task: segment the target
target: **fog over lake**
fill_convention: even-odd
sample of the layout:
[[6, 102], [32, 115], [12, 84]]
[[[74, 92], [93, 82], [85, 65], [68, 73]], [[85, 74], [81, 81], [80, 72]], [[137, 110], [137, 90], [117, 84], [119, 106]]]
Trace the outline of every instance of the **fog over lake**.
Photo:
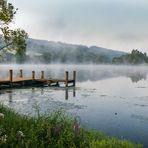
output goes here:
[[148, 66], [125, 66], [117, 65], [119, 66], [107, 65], [34, 65], [14, 65], [0, 65], [0, 79], [8, 76], [8, 69], [14, 69], [14, 75], [19, 75], [19, 70], [23, 68], [23, 74], [26, 76], [31, 76], [32, 70], [36, 70], [36, 76], [40, 77], [42, 69], [45, 73], [45, 78], [60, 78], [64, 79], [65, 71], [68, 70], [71, 78], [73, 70], [76, 70], [77, 76], [76, 87], [72, 87], [66, 88], [50, 87], [26, 88], [18, 89], [20, 88], [12, 89], [0, 90], [0, 102], [14, 109], [18, 112], [24, 114], [36, 116], [37, 114], [37, 110], [38, 108], [41, 114], [47, 114], [52, 111], [58, 109], [62, 109], [71, 114], [79, 118], [82, 126], [90, 128], [98, 129], [111, 136], [116, 136], [120, 138], [127, 139], [131, 140], [137, 143], [142, 143], [146, 147], [148, 147], [147, 136], [148, 138], [148, 70]]

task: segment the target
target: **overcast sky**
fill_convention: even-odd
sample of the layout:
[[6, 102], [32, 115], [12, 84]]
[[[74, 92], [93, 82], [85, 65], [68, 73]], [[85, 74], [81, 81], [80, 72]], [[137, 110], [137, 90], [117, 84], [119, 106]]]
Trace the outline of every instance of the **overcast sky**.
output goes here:
[[88, 46], [95, 45], [112, 49], [126, 51], [130, 51], [133, 49], [138, 49], [142, 51], [148, 52], [148, 0], [8, 0], [8, 2], [11, 2], [16, 8], [20, 8], [15, 18], [15, 24], [12, 24], [16, 27], [20, 27], [26, 30], [31, 38], [42, 39], [46, 40], [59, 41], [70, 43], [88, 45]]

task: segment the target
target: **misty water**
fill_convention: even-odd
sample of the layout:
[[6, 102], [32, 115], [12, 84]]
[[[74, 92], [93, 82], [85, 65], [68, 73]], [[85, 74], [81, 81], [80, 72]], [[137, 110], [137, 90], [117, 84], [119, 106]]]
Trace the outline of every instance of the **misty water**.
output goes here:
[[128, 139], [137, 143], [142, 143], [146, 147], [148, 147], [148, 143], [147, 139], [148, 135], [148, 72], [148, 66], [125, 66], [95, 65], [1, 65], [0, 79], [6, 77], [10, 68], [14, 69], [15, 75], [19, 75], [19, 69], [24, 69], [24, 76], [31, 76], [31, 71], [35, 69], [37, 77], [40, 77], [40, 71], [44, 69], [46, 78], [64, 78], [65, 71], [68, 70], [70, 73], [70, 78], [72, 75], [72, 71], [75, 70], [77, 71], [77, 78], [76, 87], [64, 88], [52, 87], [25, 88], [21, 88], [0, 90], [0, 102], [14, 109], [18, 112], [24, 114], [36, 116], [38, 108], [40, 114], [47, 114], [53, 110], [62, 109], [71, 114], [78, 117], [82, 126], [87, 128], [96, 129], [102, 131], [108, 135], [118, 137], [122, 139]]

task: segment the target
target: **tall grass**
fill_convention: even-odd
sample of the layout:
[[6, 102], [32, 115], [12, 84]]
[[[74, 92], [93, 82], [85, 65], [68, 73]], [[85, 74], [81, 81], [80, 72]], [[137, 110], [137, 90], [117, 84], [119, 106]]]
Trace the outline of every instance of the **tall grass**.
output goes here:
[[37, 118], [33, 117], [23, 116], [4, 106], [0, 105], [0, 147], [5, 148], [140, 148], [143, 146], [141, 145], [137, 145], [130, 142], [126, 140], [121, 140], [114, 138], [108, 137], [103, 134], [100, 132], [89, 130], [84, 129], [80, 127], [79, 122], [75, 119], [64, 114], [59, 111], [52, 113], [48, 116], [40, 116]]

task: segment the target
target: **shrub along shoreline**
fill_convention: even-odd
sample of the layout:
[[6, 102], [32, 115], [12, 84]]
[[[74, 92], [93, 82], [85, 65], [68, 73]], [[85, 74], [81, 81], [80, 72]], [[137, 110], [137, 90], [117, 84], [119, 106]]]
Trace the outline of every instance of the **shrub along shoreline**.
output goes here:
[[88, 130], [80, 127], [78, 120], [68, 116], [63, 113], [59, 111], [52, 113], [47, 117], [48, 116], [42, 116], [38, 117], [38, 118], [21, 115], [6, 107], [2, 105], [0, 105], [0, 147], [4, 147], [5, 148], [9, 147], [14, 148], [117, 148], [140, 148], [143, 146], [139, 144], [135, 144], [131, 142], [126, 140], [122, 140], [115, 138], [106, 136], [100, 132], [91, 130]]

